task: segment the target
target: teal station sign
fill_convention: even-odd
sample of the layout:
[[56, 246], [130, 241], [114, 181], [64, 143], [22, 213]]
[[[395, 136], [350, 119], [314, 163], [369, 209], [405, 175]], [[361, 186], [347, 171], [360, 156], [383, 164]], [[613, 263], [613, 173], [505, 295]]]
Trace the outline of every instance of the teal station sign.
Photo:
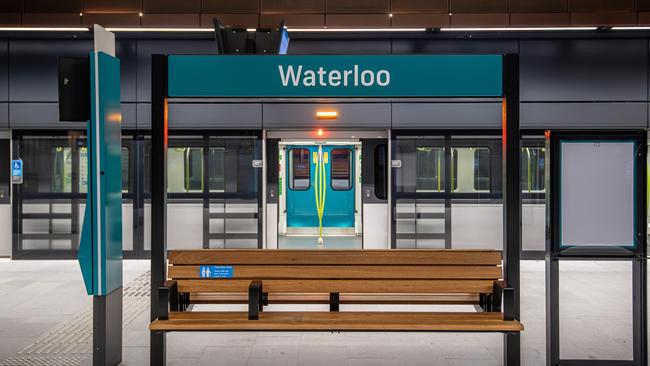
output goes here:
[[502, 55], [496, 55], [245, 55], [213, 55], [205, 56], [175, 55], [168, 57], [168, 96], [173, 97], [388, 97], [498, 97], [502, 95]]

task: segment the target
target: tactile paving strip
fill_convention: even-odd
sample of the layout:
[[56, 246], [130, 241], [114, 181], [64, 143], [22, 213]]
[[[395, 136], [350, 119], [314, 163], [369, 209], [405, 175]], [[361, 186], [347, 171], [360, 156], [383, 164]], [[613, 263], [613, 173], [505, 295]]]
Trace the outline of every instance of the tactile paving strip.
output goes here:
[[[64, 366], [78, 366], [91, 357], [93, 317], [92, 311], [88, 311], [79, 315], [71, 321], [45, 334], [19, 352], [16, 356], [0, 362], [0, 366]], [[129, 325], [139, 316], [149, 308], [150, 296], [150, 272], [147, 271], [123, 287], [123, 328]]]

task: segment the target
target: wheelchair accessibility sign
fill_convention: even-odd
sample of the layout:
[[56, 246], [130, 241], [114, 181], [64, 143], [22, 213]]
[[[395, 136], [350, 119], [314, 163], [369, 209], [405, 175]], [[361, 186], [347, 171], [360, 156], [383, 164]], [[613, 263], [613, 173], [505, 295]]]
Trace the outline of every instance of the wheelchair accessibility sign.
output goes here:
[[20, 159], [15, 159], [17, 160], [12, 160], [11, 166], [12, 174], [12, 183], [15, 184], [22, 184], [23, 182], [23, 161]]
[[200, 278], [233, 278], [233, 267], [229, 265], [224, 266], [222, 265], [219, 266], [215, 265], [204, 265], [200, 267], [199, 274]]

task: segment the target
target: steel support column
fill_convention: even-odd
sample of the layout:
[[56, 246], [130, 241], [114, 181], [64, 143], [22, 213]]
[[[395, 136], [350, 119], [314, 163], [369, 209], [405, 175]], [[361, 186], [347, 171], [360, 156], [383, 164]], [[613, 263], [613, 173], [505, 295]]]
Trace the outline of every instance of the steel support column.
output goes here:
[[[152, 69], [151, 118], [152, 126], [151, 181], [151, 320], [157, 319], [159, 306], [158, 290], [166, 279], [167, 254], [166, 231], [167, 170], [167, 77], [167, 55], [152, 55]], [[166, 361], [166, 340], [165, 333], [152, 331], [150, 338], [150, 366], [165, 365]]]
[[[520, 158], [521, 151], [519, 113], [519, 55], [508, 54], [504, 56], [503, 71], [503, 122], [502, 126], [503, 192], [503, 201], [504, 273], [504, 278], [510, 288], [514, 289], [512, 303], [504, 303], [504, 313], [516, 320], [520, 320], [520, 256], [522, 235], [521, 224], [521, 205]], [[520, 333], [504, 333], [504, 365], [512, 366], [521, 364]]]

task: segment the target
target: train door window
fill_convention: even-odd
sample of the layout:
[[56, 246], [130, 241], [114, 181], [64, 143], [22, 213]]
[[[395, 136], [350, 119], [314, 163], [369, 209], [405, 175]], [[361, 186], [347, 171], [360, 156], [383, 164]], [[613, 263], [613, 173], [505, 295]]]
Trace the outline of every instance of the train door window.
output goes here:
[[374, 172], [374, 178], [375, 196], [379, 199], [387, 199], [387, 164], [388, 166], [387, 157], [387, 144], [381, 144], [375, 147], [374, 155], [374, 163], [375, 167]]
[[[79, 187], [79, 192], [84, 193], [88, 193], [88, 150], [86, 146], [79, 147], [79, 177], [78, 181]], [[122, 189], [122, 193], [128, 193], [129, 191], [130, 174], [129, 167], [129, 158], [130, 154], [129, 149], [125, 147], [121, 147], [121, 163], [122, 181], [121, 185]]]
[[444, 172], [445, 164], [444, 148], [440, 147], [416, 147], [416, 192], [441, 192], [445, 190]]
[[331, 162], [330, 166], [331, 184], [332, 189], [341, 191], [346, 190], [350, 190], [352, 187], [352, 165], [351, 150], [347, 149], [338, 148], [331, 150]]
[[539, 147], [522, 147], [521, 168], [521, 181], [522, 191], [530, 193], [540, 192], [544, 192], [545, 188], [545, 148]]
[[212, 192], [225, 192], [225, 178], [224, 167], [225, 149], [221, 147], [211, 147], [209, 150], [209, 190]]
[[168, 192], [176, 193], [199, 192], [203, 191], [203, 148], [193, 147], [169, 147], [168, 152]]
[[289, 188], [293, 190], [308, 190], [310, 187], [310, 154], [308, 149], [300, 148], [298, 149], [291, 149], [289, 155]]
[[463, 147], [461, 148], [452, 148], [451, 151], [452, 165], [451, 163], [452, 192], [457, 193], [490, 192], [490, 149], [485, 147]]

